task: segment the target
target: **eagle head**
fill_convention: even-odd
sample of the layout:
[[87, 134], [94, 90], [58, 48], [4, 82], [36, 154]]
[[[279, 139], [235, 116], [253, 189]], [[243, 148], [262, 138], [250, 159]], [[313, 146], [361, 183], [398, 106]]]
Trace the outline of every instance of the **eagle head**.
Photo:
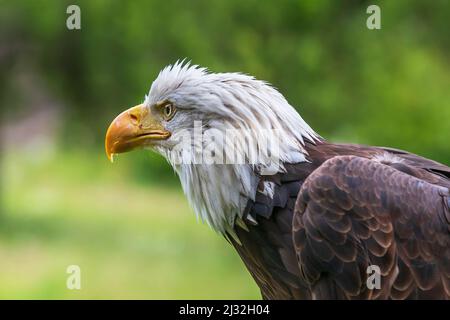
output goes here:
[[[267, 83], [241, 73], [212, 73], [201, 67], [187, 63], [178, 62], [163, 69], [152, 84], [150, 90], [143, 103], [124, 111], [116, 117], [108, 128], [105, 141], [106, 154], [111, 161], [116, 154], [139, 148], [151, 149], [163, 155], [178, 173], [182, 186], [197, 214], [215, 229], [222, 232], [228, 230], [234, 223], [236, 218], [241, 216], [248, 199], [254, 199], [260, 175], [273, 165], [273, 155], [276, 154], [277, 165], [272, 173], [283, 171], [283, 163], [294, 163], [305, 161], [304, 138], [313, 141], [319, 137], [303, 120], [296, 111], [277, 90]], [[262, 141], [276, 136], [278, 141], [270, 144], [269, 151], [260, 153]], [[230, 156], [230, 146], [233, 151], [233, 157]], [[229, 138], [230, 133], [234, 139]]]

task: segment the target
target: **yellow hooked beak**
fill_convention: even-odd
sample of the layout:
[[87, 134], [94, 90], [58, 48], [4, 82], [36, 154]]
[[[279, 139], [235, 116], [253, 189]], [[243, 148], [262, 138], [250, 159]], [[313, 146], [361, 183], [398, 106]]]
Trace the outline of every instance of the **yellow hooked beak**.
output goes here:
[[112, 162], [114, 154], [122, 153], [151, 144], [155, 140], [164, 140], [169, 138], [171, 133], [164, 128], [157, 116], [153, 115], [148, 107], [141, 104], [123, 112], [116, 117], [110, 125], [107, 131], [105, 139], [105, 148], [108, 159]]

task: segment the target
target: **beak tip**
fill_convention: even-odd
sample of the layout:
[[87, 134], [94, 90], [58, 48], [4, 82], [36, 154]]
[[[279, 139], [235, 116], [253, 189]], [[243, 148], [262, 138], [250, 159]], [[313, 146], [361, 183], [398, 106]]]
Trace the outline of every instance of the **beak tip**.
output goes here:
[[112, 163], [114, 162], [114, 156], [115, 154], [106, 144], [105, 148], [106, 146], [105, 150], [106, 148], [106, 155], [109, 161]]
[[105, 144], [105, 152], [108, 159], [112, 164], [114, 160], [114, 154], [113, 149], [112, 151], [109, 145], [108, 140], [109, 139], [106, 139]]

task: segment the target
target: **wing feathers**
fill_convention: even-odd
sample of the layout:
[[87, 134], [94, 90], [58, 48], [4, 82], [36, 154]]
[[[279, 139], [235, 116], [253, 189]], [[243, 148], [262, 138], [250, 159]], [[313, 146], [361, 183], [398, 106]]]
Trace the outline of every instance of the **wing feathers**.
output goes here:
[[[425, 297], [430, 298], [449, 298], [450, 262], [450, 239], [448, 218], [450, 214], [442, 194], [448, 194], [448, 189], [432, 184], [413, 176], [422, 174], [406, 164], [397, 164], [394, 168], [379, 162], [354, 156], [337, 156], [325, 162], [308, 177], [300, 190], [293, 219], [293, 239], [302, 273], [316, 298], [329, 299], [342, 297], [349, 298], [391, 298], [396, 299]], [[380, 267], [382, 277], [380, 290], [367, 288], [366, 283], [367, 276], [366, 267], [374, 264]]]

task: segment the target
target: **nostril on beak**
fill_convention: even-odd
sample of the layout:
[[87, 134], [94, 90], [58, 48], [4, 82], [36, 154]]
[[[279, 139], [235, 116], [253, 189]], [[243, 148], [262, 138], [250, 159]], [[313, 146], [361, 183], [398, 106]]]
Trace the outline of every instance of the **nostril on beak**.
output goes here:
[[138, 116], [133, 112], [130, 112], [129, 114], [131, 122], [135, 125], [137, 125], [139, 120]]

